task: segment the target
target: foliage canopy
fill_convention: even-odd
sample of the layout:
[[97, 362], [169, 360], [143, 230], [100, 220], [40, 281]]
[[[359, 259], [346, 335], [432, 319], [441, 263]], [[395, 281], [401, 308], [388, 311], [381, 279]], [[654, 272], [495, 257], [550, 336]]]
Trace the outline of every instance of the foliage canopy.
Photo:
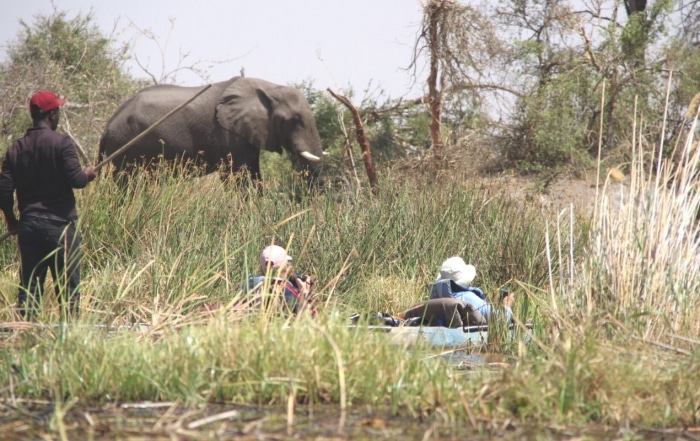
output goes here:
[[[94, 13], [79, 14], [71, 18], [63, 11], [55, 11], [50, 15], [38, 15], [31, 24], [21, 21], [22, 28], [16, 40], [8, 44], [7, 59], [0, 63], [0, 132], [6, 142], [20, 137], [31, 123], [26, 107], [30, 96], [38, 90], [52, 90], [68, 100], [64, 110], [63, 126], [74, 129], [73, 135], [79, 143], [95, 147], [105, 121], [109, 118], [119, 104], [142, 84], [130, 76], [123, 67], [129, 53], [129, 46], [117, 47], [112, 39], [103, 35], [94, 22]], [[88, 147], [91, 154], [97, 149]]]

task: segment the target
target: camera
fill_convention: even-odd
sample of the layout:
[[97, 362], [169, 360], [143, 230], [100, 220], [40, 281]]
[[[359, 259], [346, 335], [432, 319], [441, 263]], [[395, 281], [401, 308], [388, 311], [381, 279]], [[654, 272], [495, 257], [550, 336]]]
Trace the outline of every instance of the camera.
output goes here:
[[310, 280], [310, 278], [308, 275], [304, 274], [294, 273], [289, 276], [289, 280], [293, 282], [296, 280], [303, 281], [301, 282], [306, 282]]

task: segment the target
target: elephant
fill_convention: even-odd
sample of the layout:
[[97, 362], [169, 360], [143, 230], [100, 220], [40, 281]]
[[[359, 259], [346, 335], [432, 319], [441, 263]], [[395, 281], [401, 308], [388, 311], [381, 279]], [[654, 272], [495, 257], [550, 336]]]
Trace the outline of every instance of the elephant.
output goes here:
[[[194, 100], [165, 120], [132, 146], [111, 161], [117, 173], [135, 166], [158, 163], [162, 159], [169, 161], [178, 160], [196, 165], [206, 174], [219, 170], [223, 181], [232, 173], [237, 174], [247, 171], [252, 182], [259, 184], [262, 178], [260, 170], [260, 149], [282, 153], [282, 146], [299, 157], [311, 182], [315, 181], [322, 165], [322, 144], [311, 108], [302, 93], [295, 88], [276, 84], [260, 79], [244, 77], [234, 77], [226, 81], [215, 83]], [[107, 124], [99, 142], [99, 154], [103, 161], [170, 111], [194, 96], [202, 88], [171, 85], [154, 85], [142, 89], [118, 108]]]

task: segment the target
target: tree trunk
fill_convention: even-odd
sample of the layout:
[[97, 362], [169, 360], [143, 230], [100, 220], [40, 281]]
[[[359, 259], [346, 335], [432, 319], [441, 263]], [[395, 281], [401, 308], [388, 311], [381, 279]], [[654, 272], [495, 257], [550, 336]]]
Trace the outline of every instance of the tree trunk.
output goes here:
[[441, 14], [444, 9], [445, 3], [451, 0], [436, 0], [431, 2], [426, 8], [428, 24], [428, 45], [430, 53], [430, 68], [428, 80], [428, 102], [431, 119], [430, 128], [434, 158], [438, 160], [442, 159], [444, 154], [443, 149], [443, 143], [441, 135], [442, 91], [438, 89], [438, 82], [440, 53], [439, 34], [440, 30]]
[[624, 3], [627, 14], [628, 21], [623, 32], [622, 39], [622, 50], [634, 68], [643, 68], [645, 65], [646, 51], [648, 45], [649, 35], [649, 25], [646, 10], [646, 0], [625, 0]]

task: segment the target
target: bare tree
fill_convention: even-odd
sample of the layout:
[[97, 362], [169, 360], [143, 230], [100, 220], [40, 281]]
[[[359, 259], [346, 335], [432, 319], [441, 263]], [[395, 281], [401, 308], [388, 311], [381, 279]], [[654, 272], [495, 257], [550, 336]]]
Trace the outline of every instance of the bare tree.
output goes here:
[[[167, 35], [163, 37], [155, 35], [151, 29], [145, 28], [139, 28], [132, 20], [129, 25], [138, 33], [133, 42], [134, 47], [139, 38], [145, 38], [151, 45], [155, 45], [160, 59], [153, 62], [156, 66], [152, 67], [150, 59], [142, 60], [135, 52], [132, 59], [144, 75], [148, 77], [153, 84], [170, 83], [176, 85], [179, 81], [178, 75], [189, 73], [200, 79], [203, 83], [209, 81], [209, 69], [214, 65], [226, 64], [240, 59], [242, 57], [214, 60], [192, 60], [190, 52], [180, 48], [176, 62], [168, 58], [169, 48], [176, 22], [174, 18], [168, 18], [170, 25]], [[240, 75], [245, 76], [244, 68], [240, 67]]]
[[[451, 0], [421, 0], [423, 20], [416, 42], [410, 66], [416, 72], [427, 72], [423, 102], [430, 115], [430, 137], [434, 158], [441, 158], [454, 128], [448, 125], [455, 105], [470, 107], [481, 127], [487, 127], [493, 137], [494, 158], [512, 166], [531, 165], [533, 171], [587, 160], [585, 155], [596, 152], [599, 138], [608, 152], [630, 144], [628, 130], [635, 117], [633, 107], [655, 122], [647, 121], [644, 128], [649, 139], [658, 139], [660, 128], [655, 116], [663, 113], [664, 87], [669, 70], [683, 69], [684, 90], [670, 96], [685, 107], [696, 77], [694, 60], [700, 27], [699, 0]], [[667, 38], [672, 3], [683, 19], [675, 21], [676, 28], [683, 27], [684, 36], [674, 42]], [[604, 108], [600, 106], [600, 96], [605, 96]]]
[[423, 4], [423, 21], [415, 47], [410, 67], [416, 71], [422, 55], [427, 52], [429, 71], [427, 82], [427, 105], [431, 118], [430, 128], [434, 158], [442, 159], [444, 145], [441, 132], [444, 95], [452, 90], [459, 90], [481, 82], [483, 61], [493, 52], [490, 46], [496, 40], [488, 38], [491, 34], [489, 23], [476, 9], [453, 0], [426, 0]]
[[680, 14], [681, 28], [681, 34], [691, 44], [696, 47], [700, 46], [700, 0], [678, 0], [678, 10]]

